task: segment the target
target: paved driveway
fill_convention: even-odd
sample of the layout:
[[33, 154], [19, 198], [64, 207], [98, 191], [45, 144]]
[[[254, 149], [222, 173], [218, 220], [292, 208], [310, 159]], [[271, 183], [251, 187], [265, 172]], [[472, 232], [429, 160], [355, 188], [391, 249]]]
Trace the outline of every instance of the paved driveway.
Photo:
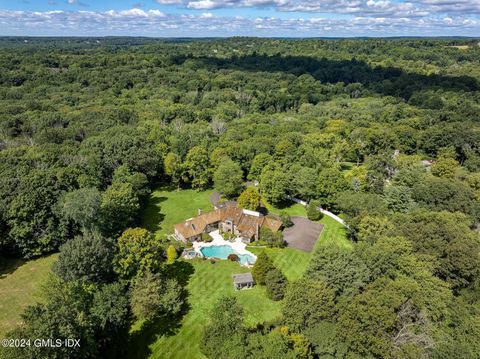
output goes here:
[[291, 247], [308, 252], [312, 251], [317, 240], [318, 239], [323, 228], [324, 225], [313, 222], [306, 218], [302, 217], [291, 217], [291, 219], [294, 224], [293, 226], [284, 230], [284, 238], [290, 248]]

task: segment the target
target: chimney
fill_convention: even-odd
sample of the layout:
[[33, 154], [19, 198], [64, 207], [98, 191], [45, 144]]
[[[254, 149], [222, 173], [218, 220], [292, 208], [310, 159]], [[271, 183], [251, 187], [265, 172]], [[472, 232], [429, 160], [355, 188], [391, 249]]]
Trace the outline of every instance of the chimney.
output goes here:
[[200, 208], [198, 208], [198, 215], [199, 217], [202, 213], [202, 209]]

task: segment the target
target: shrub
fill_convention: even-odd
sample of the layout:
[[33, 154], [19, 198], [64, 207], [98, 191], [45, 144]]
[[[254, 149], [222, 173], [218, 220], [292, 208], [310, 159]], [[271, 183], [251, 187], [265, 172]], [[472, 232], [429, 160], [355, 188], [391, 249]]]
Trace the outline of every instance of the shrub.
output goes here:
[[318, 205], [318, 203], [314, 201], [311, 201], [307, 206], [307, 217], [312, 221], [316, 221], [320, 220], [323, 216], [323, 214], [317, 209]]
[[260, 231], [260, 239], [259, 244], [263, 244], [271, 248], [278, 247], [276, 248], [281, 248], [285, 246], [285, 242], [283, 238], [283, 233], [279, 231], [280, 232], [273, 233], [269, 228], [263, 227], [262, 227]]
[[170, 264], [174, 263], [177, 258], [178, 258], [178, 254], [176, 248], [172, 245], [170, 245], [167, 249], [167, 263]]
[[285, 228], [289, 228], [289, 227], [293, 226], [293, 222], [291, 220], [290, 215], [285, 212], [282, 212], [280, 215], [280, 217], [282, 221]]
[[239, 260], [239, 258], [237, 254], [233, 253], [229, 255], [228, 254], [228, 258], [227, 256], [228, 260], [229, 260], [233, 262], [238, 262]]
[[205, 242], [212, 242], [213, 240], [213, 239], [210, 235], [206, 233], [202, 233], [201, 236], [202, 241]]

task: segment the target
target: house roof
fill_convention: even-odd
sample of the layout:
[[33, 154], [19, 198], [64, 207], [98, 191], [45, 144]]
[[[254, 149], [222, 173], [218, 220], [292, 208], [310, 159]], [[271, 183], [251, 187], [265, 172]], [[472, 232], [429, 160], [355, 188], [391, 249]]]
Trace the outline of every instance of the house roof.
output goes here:
[[251, 273], [243, 273], [241, 274], [235, 274], [232, 276], [235, 284], [245, 284], [254, 283], [254, 281], [253, 277]]
[[205, 231], [205, 229], [208, 225], [223, 221], [229, 220], [234, 224], [244, 237], [251, 238], [256, 234], [257, 226], [260, 227], [264, 226], [275, 232], [281, 228], [282, 222], [278, 220], [260, 215], [255, 215], [247, 213], [242, 209], [237, 207], [235, 203], [227, 203], [226, 205], [213, 211], [205, 213], [193, 218], [189, 219], [184, 222], [175, 225], [175, 230], [179, 232], [184, 238], [188, 238], [199, 235]]

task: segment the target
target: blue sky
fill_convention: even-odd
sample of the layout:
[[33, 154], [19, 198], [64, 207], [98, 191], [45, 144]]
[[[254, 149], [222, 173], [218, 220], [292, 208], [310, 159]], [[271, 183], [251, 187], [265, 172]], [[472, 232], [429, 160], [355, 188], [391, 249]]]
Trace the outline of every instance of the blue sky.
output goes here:
[[272, 0], [101, 0], [0, 0], [0, 35], [57, 36], [105, 36], [118, 35], [166, 37], [179, 36], [199, 37], [206, 36], [289, 36], [293, 37], [326, 36], [442, 36], [447, 35], [480, 36], [480, 0]]

